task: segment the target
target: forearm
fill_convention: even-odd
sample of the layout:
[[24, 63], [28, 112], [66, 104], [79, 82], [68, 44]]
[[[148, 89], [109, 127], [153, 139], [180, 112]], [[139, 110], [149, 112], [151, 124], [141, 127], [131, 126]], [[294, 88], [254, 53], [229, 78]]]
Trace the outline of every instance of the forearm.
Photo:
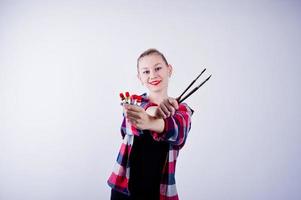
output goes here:
[[165, 123], [163, 119], [162, 118], [158, 118], [152, 117], [150, 119], [149, 126], [148, 130], [153, 131], [158, 133], [162, 133], [164, 130]]

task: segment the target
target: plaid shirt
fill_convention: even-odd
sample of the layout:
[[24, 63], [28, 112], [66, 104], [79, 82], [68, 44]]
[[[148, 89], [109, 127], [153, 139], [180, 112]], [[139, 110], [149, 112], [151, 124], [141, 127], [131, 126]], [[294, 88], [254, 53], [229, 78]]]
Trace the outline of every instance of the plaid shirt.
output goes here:
[[[179, 151], [184, 145], [189, 131], [191, 127], [191, 117], [193, 110], [184, 103], [180, 103], [178, 109], [173, 116], [164, 119], [165, 126], [163, 133], [157, 133], [151, 130], [150, 132], [154, 140], [159, 141], [167, 141], [169, 144], [169, 151], [162, 171], [160, 185], [160, 200], [179, 200], [178, 195], [176, 187], [175, 176], [176, 162]], [[110, 187], [114, 189], [127, 195], [130, 195], [130, 191], [128, 189], [128, 185], [130, 174], [130, 166], [129, 159], [134, 138], [134, 135], [138, 136], [144, 133], [144, 131], [137, 129], [128, 122], [124, 116], [124, 118], [121, 127], [121, 134], [123, 139], [115, 165], [112, 173], [107, 182]], [[142, 96], [142, 101], [141, 106], [146, 110], [147, 108], [156, 104], [150, 102], [145, 93]]]

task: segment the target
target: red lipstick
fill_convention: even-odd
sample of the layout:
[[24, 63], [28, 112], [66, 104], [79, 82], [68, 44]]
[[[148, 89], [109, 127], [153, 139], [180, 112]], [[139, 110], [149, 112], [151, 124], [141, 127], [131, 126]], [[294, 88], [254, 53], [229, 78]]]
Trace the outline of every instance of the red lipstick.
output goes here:
[[159, 81], [155, 81], [149, 82], [149, 84], [157, 86], [155, 85], [157, 85], [161, 83], [161, 80], [157, 80]]

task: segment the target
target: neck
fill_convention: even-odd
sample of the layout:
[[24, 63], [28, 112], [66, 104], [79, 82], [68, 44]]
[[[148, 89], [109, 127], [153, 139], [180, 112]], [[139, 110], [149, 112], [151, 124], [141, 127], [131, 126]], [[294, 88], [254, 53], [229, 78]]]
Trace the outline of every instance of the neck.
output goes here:
[[167, 91], [161, 91], [157, 92], [150, 92], [149, 98], [151, 102], [155, 103], [159, 105], [163, 100], [164, 99], [168, 97]]

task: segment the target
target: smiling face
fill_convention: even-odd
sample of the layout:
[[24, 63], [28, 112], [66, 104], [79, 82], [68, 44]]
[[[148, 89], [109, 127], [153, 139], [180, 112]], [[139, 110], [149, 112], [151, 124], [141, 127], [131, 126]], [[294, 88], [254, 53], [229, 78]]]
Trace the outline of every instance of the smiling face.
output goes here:
[[171, 77], [172, 71], [172, 66], [168, 64], [166, 64], [161, 56], [155, 53], [148, 55], [141, 58], [140, 57], [138, 68], [138, 77], [142, 84], [148, 88], [151, 93], [154, 92], [156, 93], [161, 92], [167, 92], [168, 82], [170, 75]]

